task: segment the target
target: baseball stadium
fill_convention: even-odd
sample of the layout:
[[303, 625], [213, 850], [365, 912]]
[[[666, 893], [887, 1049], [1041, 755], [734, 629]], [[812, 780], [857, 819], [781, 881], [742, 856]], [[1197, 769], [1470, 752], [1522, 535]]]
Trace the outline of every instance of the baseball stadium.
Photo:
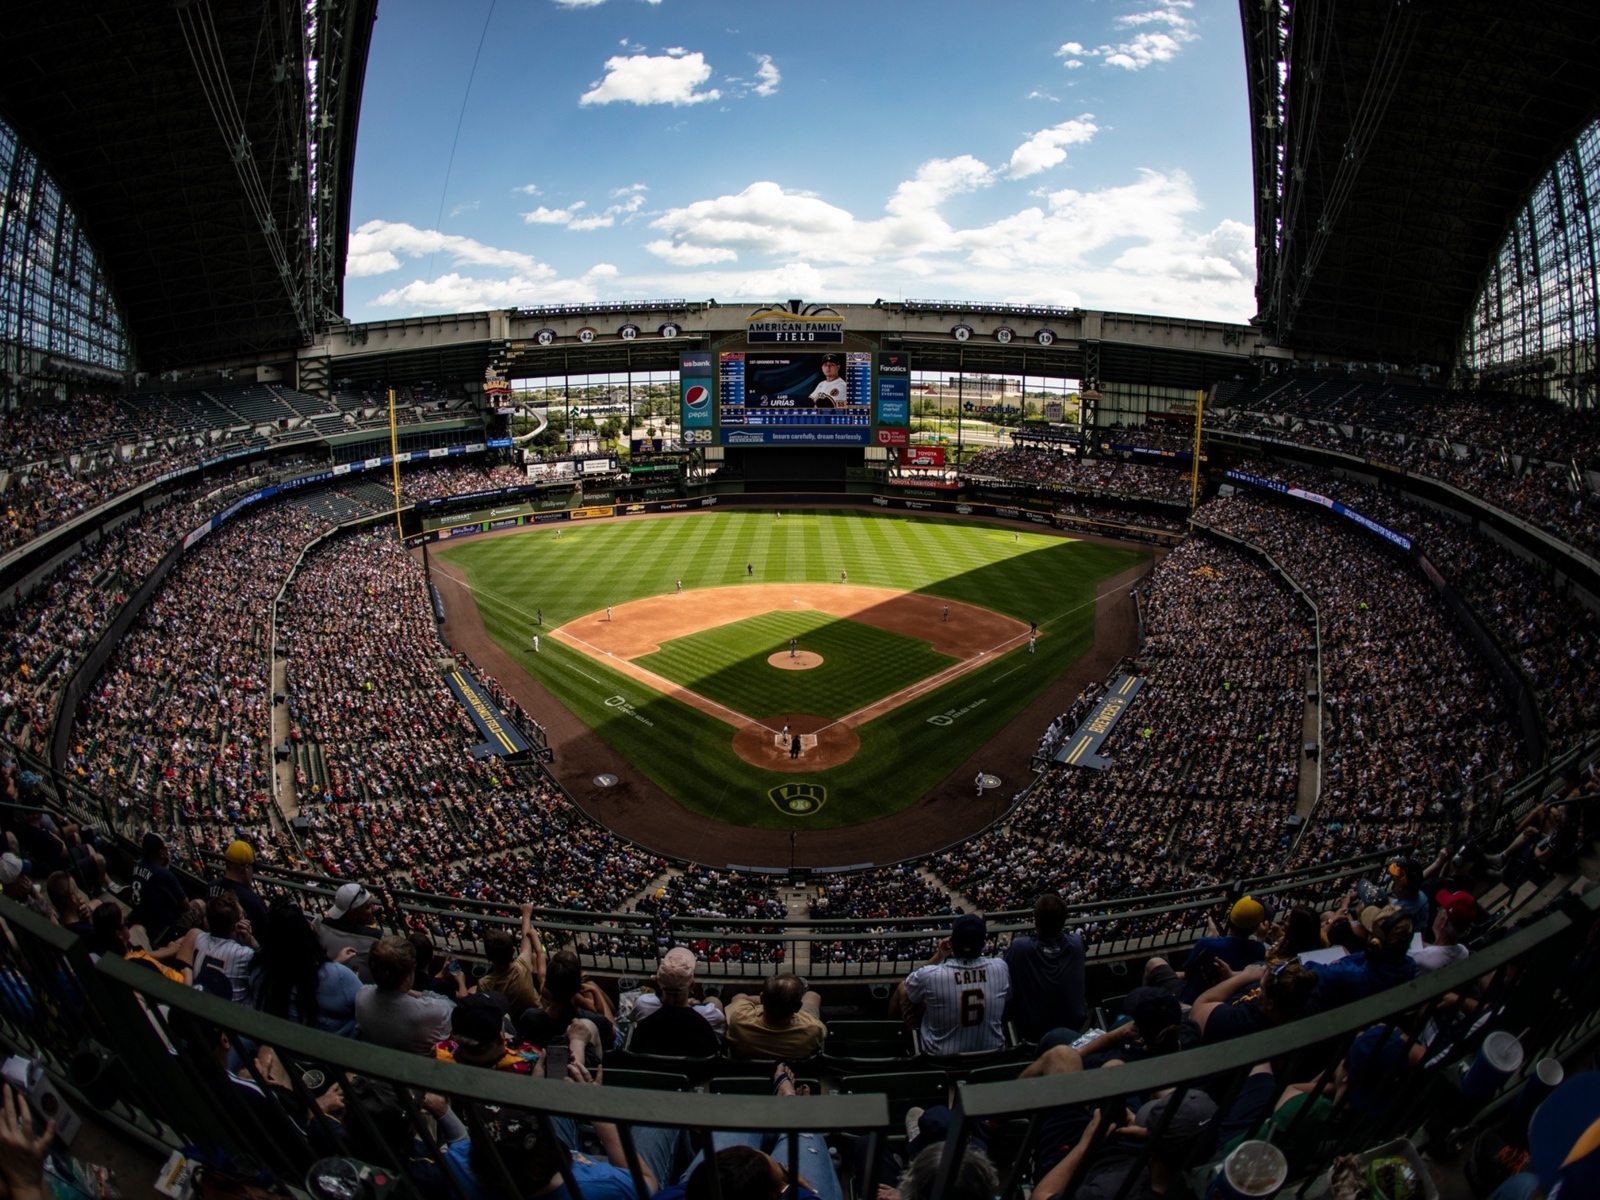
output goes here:
[[[265, 1195], [322, 1199], [961, 1200], [1316, 1197], [1506, 1200], [1600, 1197], [1600, 363], [1600, 70], [1600, 11], [1554, 3], [1149, 4], [1106, 17], [1106, 45], [1066, 40], [1082, 13], [1034, 12], [1054, 40], [973, 28], [969, 50], [1010, 87], [1039, 55], [1072, 87], [1210, 55], [1249, 163], [1249, 213], [1151, 263], [1204, 181], [1137, 168], [1166, 217], [1136, 187], [1029, 192], [1037, 205], [969, 229], [983, 192], [1071, 168], [1113, 122], [1088, 112], [1033, 135], [1010, 157], [927, 159], [872, 222], [853, 218], [837, 174], [679, 203], [635, 182], [593, 202], [550, 181], [601, 174], [606, 155], [674, 155], [730, 190], [754, 117], [803, 55], [747, 51], [751, 77], [713, 73], [698, 45], [745, 34], [685, 2], [679, 42], [654, 55], [631, 31], [664, 15], [575, 0], [511, 15], [359, 0], [7, 5], [0, 90], [1, 600], [6, 655], [0, 745], [0, 1180], [13, 1198]], [[496, 245], [450, 180], [490, 156], [540, 175]], [[651, 270], [563, 260], [561, 247], [612, 234], [647, 242]], [[563, 95], [573, 28], [604, 36], [606, 74], [575, 101]], [[906, 281], [980, 281], [1004, 258], [1018, 273], [979, 300], [905, 298]], [[473, 89], [532, 95], [539, 119], [485, 132]], [[858, 118], [916, 141], [893, 97], [870, 111], [832, 75], [811, 82]], [[812, 108], [758, 127], [792, 159], [813, 154]], [[1109, 256], [1048, 258], [1063, 221]], [[1229, 277], [1249, 291], [1254, 314], [1227, 319]], [[410, 217], [429, 155], [449, 163]], [[511, 79], [508, 46], [550, 60]]]

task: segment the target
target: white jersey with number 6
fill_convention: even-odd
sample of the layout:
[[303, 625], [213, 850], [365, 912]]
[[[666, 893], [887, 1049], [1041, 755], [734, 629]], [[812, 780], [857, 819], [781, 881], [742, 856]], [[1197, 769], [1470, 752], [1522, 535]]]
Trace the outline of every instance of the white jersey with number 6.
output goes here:
[[925, 1008], [920, 1031], [926, 1052], [936, 1056], [999, 1049], [1004, 1043], [1002, 1019], [1010, 991], [1009, 969], [1002, 959], [985, 957], [967, 959], [949, 959], [941, 963], [925, 965], [912, 973], [906, 980], [906, 997]]

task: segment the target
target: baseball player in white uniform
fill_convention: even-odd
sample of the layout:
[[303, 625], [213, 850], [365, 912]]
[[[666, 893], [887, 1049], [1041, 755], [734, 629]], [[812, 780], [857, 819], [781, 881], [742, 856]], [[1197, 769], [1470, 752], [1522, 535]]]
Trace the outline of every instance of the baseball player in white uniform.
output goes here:
[[823, 408], [845, 407], [847, 403], [847, 389], [846, 382], [841, 375], [843, 362], [841, 356], [833, 354], [823, 355], [820, 366], [823, 374], [823, 379], [813, 390], [809, 398], [816, 407]]
[[996, 1050], [1004, 1045], [1003, 1014], [1011, 991], [1009, 969], [1003, 960], [982, 955], [987, 933], [985, 918], [976, 914], [963, 914], [955, 919], [950, 937], [940, 942], [929, 962], [911, 973], [896, 989], [889, 1008], [891, 1016], [903, 1015], [915, 1006], [921, 1008], [921, 1035], [925, 1051], [933, 1056]]

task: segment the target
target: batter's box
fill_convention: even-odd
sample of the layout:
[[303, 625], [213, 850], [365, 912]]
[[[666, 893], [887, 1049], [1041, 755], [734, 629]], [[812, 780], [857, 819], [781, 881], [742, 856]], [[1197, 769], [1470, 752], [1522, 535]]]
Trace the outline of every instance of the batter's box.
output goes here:
[[[803, 733], [799, 735], [802, 753], [815, 749], [818, 744], [818, 736], [813, 733]], [[786, 737], [781, 731], [773, 733], [773, 745], [778, 749], [787, 752], [792, 748], [792, 737]]]

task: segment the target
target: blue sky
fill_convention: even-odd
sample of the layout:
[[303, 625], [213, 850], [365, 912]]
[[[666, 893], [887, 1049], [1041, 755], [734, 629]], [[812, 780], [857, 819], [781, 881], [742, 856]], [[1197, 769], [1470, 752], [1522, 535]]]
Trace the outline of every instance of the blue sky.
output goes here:
[[1248, 112], [1237, 5], [1227, 0], [915, 0], [807, 0], [787, 3], [696, 0], [495, 0], [384, 0], [373, 36], [357, 148], [345, 312], [356, 320], [534, 304], [677, 297], [742, 302], [792, 297], [835, 302], [903, 298], [1032, 302], [1243, 321], [1255, 311]]

